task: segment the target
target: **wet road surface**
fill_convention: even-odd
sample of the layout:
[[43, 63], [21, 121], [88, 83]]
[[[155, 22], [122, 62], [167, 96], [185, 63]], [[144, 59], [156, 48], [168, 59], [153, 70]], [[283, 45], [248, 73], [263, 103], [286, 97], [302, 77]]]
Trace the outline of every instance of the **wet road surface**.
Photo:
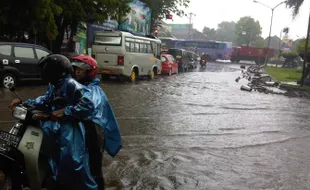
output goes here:
[[[309, 100], [289, 98], [282, 96], [239, 91], [241, 84], [234, 81], [236, 77], [240, 76], [240, 66], [227, 63], [210, 63], [206, 69], [177, 75], [160, 77], [153, 81], [140, 81], [136, 84], [122, 83], [111, 81], [104, 82], [102, 86], [111, 102], [119, 123], [123, 139], [123, 147], [117, 158], [111, 158], [105, 154], [104, 169], [107, 189], [212, 189], [234, 189], [238, 190], [249, 189], [310, 189], [310, 127], [308, 119], [310, 115]], [[4, 129], [11, 125], [12, 119], [7, 109], [7, 105], [14, 96], [5, 89], [0, 89], [0, 123]], [[17, 91], [24, 98], [33, 98], [43, 93], [46, 86], [32, 86], [19, 86]]]

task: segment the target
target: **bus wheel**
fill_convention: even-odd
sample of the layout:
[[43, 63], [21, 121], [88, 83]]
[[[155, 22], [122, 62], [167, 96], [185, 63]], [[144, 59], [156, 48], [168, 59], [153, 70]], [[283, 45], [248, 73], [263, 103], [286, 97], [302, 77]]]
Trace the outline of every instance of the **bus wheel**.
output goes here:
[[154, 69], [153, 67], [153, 71], [152, 69], [150, 76], [149, 77], [150, 80], [156, 79], [155, 78], [158, 73], [156, 66]]
[[137, 81], [136, 80], [137, 74], [135, 70], [134, 69], [131, 73], [130, 77], [130, 81], [133, 82]]
[[155, 71], [153, 70], [152, 69], [151, 74], [149, 78], [152, 80], [155, 78]]

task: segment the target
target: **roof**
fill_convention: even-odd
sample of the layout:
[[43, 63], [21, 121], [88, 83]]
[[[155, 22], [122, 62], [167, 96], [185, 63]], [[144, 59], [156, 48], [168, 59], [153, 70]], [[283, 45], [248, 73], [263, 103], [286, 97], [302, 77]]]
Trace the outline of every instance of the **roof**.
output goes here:
[[50, 52], [51, 52], [51, 51], [44, 47], [40, 45], [28, 43], [16, 42], [0, 42], [0, 45], [6, 45], [4, 44], [8, 45], [6, 44], [15, 45], [19, 45], [32, 46], [39, 47], [44, 49]]

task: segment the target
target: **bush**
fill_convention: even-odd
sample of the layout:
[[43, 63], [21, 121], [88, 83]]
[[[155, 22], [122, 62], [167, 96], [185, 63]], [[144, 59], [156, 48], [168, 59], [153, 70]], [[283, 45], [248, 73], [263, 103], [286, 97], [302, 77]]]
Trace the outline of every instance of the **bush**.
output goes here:
[[294, 59], [298, 57], [299, 56], [297, 52], [284, 52], [280, 54], [282, 55], [280, 56], [282, 56], [286, 59]]

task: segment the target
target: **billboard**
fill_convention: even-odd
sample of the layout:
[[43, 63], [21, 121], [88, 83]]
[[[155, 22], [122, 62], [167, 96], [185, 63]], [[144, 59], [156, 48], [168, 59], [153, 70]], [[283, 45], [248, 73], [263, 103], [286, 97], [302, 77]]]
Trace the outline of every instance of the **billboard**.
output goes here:
[[130, 3], [129, 4], [129, 8], [130, 6], [131, 10], [127, 16], [125, 22], [120, 24], [120, 28], [121, 30], [130, 32], [136, 34], [142, 35], [146, 35], [150, 34], [151, 26], [151, 10], [148, 6], [148, 5], [138, 0], [134, 0]]
[[291, 39], [284, 39], [283, 42], [282, 47], [282, 51], [291, 51], [293, 46], [293, 40]]

